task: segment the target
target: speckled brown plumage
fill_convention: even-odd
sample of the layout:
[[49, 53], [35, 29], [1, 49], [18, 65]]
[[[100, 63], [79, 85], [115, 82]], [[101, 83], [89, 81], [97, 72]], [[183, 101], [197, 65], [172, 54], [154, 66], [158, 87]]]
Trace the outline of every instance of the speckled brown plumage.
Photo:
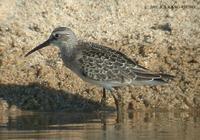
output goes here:
[[143, 67], [137, 64], [126, 56], [120, 52], [104, 46], [94, 43], [88, 42], [84, 42], [80, 41], [77, 46], [78, 50], [75, 55], [75, 56], [79, 56], [76, 63], [80, 70], [82, 74], [85, 78], [99, 82], [106, 82], [107, 84], [111, 83], [111, 86], [119, 86], [131, 84], [137, 84], [135, 85], [146, 84], [159, 84], [167, 82], [167, 80], [171, 77], [170, 75], [160, 74], [155, 74]]

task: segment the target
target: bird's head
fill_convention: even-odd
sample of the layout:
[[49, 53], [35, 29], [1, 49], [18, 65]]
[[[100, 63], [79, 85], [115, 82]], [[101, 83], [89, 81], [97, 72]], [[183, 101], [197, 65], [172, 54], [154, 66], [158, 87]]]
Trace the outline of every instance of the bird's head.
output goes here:
[[72, 46], [76, 44], [77, 42], [76, 37], [74, 33], [70, 28], [64, 27], [57, 27], [59, 28], [55, 28], [48, 39], [46, 41], [34, 48], [25, 55], [25, 57], [40, 49], [50, 45], [51, 44], [55, 45], [56, 46], [61, 47], [66, 46], [64, 47], [71, 46]]

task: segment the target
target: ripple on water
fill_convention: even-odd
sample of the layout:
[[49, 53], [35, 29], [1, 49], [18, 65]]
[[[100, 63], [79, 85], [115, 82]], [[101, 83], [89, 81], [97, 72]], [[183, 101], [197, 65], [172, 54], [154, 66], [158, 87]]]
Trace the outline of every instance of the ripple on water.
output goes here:
[[0, 139], [67, 139], [77, 139], [75, 140], [84, 139], [90, 140], [99, 139], [107, 139], [111, 140], [120, 139], [132, 139], [143, 140], [168, 139], [172, 140], [183, 139], [189, 140], [194, 139], [198, 139], [200, 136], [200, 116], [182, 112], [177, 113], [167, 112], [131, 112], [127, 114], [125, 123], [116, 123], [117, 118], [115, 113], [51, 113], [23, 113], [17, 114], [19, 115], [6, 113], [0, 114]]

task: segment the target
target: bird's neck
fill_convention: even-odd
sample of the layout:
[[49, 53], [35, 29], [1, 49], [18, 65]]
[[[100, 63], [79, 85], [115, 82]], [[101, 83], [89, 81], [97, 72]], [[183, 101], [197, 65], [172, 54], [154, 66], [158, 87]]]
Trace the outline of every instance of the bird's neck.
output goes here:
[[69, 43], [65, 43], [61, 44], [59, 48], [60, 48], [61, 53], [62, 57], [69, 58], [73, 55], [75, 48], [76, 50], [77, 42], [67, 42]]

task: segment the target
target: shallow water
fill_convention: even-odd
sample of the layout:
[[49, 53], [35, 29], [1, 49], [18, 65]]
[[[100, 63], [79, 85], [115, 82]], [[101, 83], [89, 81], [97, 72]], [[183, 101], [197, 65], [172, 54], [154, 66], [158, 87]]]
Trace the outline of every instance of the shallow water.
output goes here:
[[200, 117], [197, 115], [181, 112], [183, 113], [151, 112], [132, 112], [127, 114], [125, 123], [116, 123], [117, 118], [115, 113], [20, 113], [19, 115], [6, 113], [0, 114], [0, 140], [9, 139], [33, 139], [31, 140], [40, 139], [57, 139], [80, 140], [94, 140], [98, 139], [113, 140], [120, 139], [127, 140], [156, 140], [154, 139], [163, 140], [200, 140]]

